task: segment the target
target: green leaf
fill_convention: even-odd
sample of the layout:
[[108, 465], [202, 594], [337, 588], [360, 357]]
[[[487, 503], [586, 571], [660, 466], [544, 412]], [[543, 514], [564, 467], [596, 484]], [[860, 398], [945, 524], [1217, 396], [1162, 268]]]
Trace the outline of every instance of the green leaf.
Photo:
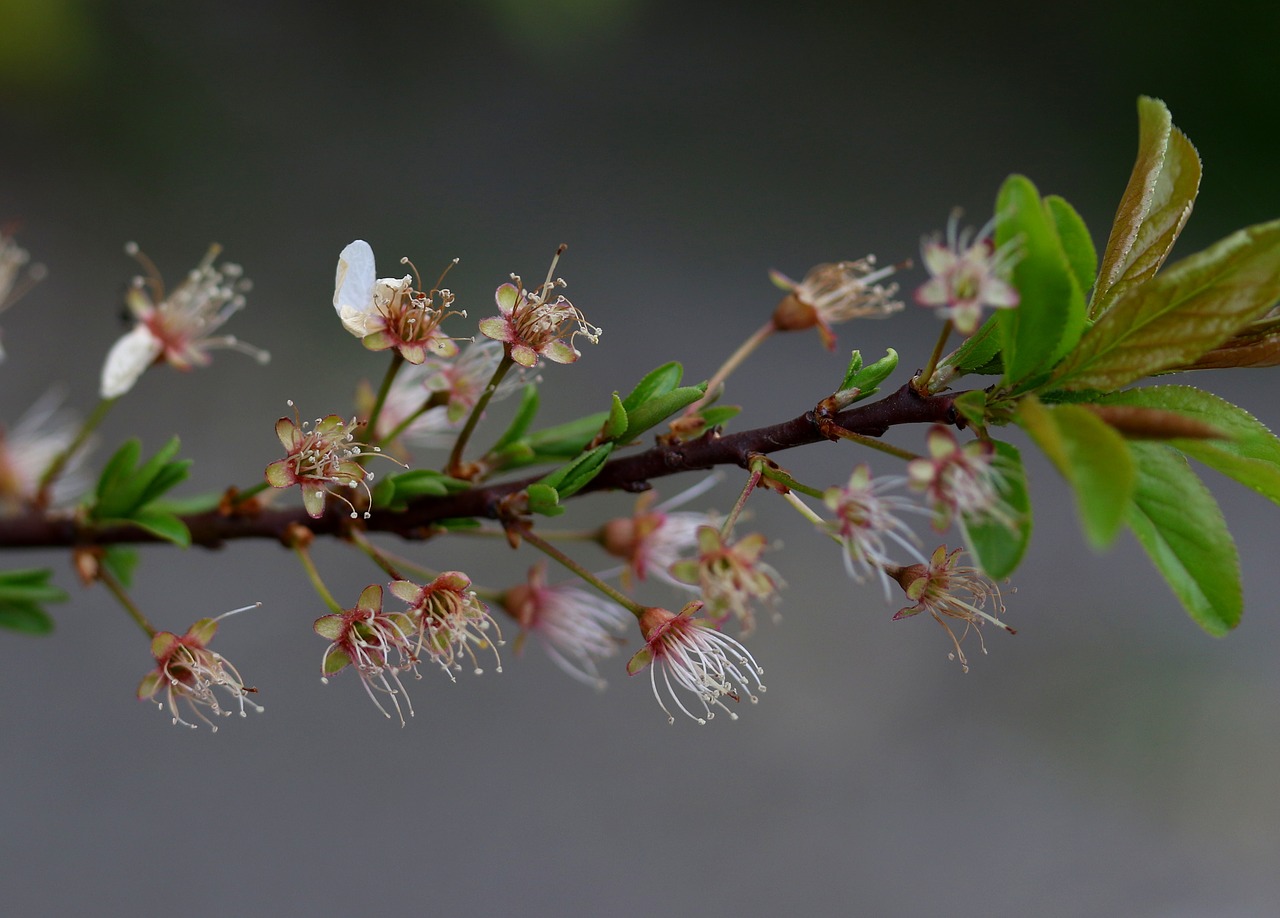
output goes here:
[[559, 505], [559, 495], [556, 489], [552, 486], [540, 483], [534, 483], [527, 488], [528, 504], [530, 512], [550, 516], [555, 516], [564, 512], [564, 508]]
[[17, 602], [0, 602], [0, 628], [33, 635], [42, 635], [50, 633], [54, 630], [54, 623], [51, 617], [36, 605]]
[[986, 399], [986, 391], [975, 389], [962, 393], [954, 399], [953, 405], [971, 426], [980, 429], [985, 425]]
[[140, 560], [139, 554], [133, 549], [118, 545], [114, 545], [105, 547], [102, 559], [102, 565], [126, 587], [132, 587], [134, 573]]
[[1050, 219], [1034, 185], [1023, 176], [1015, 175], [1004, 181], [996, 202], [997, 223], [995, 242], [998, 248], [1017, 239], [1021, 255], [1012, 272], [1012, 282], [1019, 292], [1019, 304], [1016, 308], [999, 310], [996, 314], [1004, 358], [1004, 378], [1009, 385], [1017, 385], [1047, 371], [1076, 344], [1083, 330], [1085, 317], [1083, 294], [1072, 273], [1054, 224]]
[[594, 478], [608, 458], [613, 448], [613, 443], [605, 443], [588, 451], [571, 462], [545, 476], [538, 484], [556, 490], [558, 498], [566, 498], [577, 492]]
[[69, 598], [65, 591], [49, 583], [52, 576], [52, 570], [36, 568], [0, 572], [0, 602], [36, 603], [49, 602], [63, 602]]
[[665, 394], [648, 400], [629, 412], [627, 417], [628, 423], [625, 435], [621, 438], [621, 442], [630, 442], [675, 413], [702, 398], [706, 389], [705, 381], [697, 386], [676, 388]]
[[438, 471], [429, 469], [417, 469], [384, 478], [378, 485], [374, 493], [376, 506], [391, 509], [404, 509], [412, 500], [422, 497], [438, 497], [467, 490], [471, 487], [469, 482], [446, 475]]
[[579, 454], [600, 430], [608, 417], [608, 412], [597, 412], [529, 435], [525, 439], [534, 452], [537, 461], [553, 461], [559, 459], [569, 459]]
[[1219, 440], [1177, 440], [1172, 444], [1187, 455], [1252, 489], [1280, 505], [1280, 440], [1264, 425], [1245, 410], [1210, 393], [1188, 386], [1153, 386], [1116, 393], [1099, 400], [1099, 404], [1144, 407], [1176, 412], [1217, 427], [1228, 438]]
[[[898, 353], [892, 348], [887, 348], [886, 356], [866, 367], [861, 366], [862, 361], [860, 352], [854, 351], [854, 359], [851, 363], [842, 385], [841, 392], [856, 388], [860, 394], [848, 404], [870, 397], [879, 391], [879, 385], [896, 370], [898, 363]], [[859, 367], [854, 369], [855, 362]]]
[[184, 548], [189, 547], [191, 543], [190, 529], [177, 517], [162, 511], [145, 508], [135, 512], [127, 521], [132, 523], [162, 539]]
[[1053, 223], [1071, 271], [1082, 293], [1088, 291], [1094, 284], [1098, 268], [1098, 260], [1096, 250], [1086, 224], [1072, 206], [1060, 196], [1050, 195], [1044, 199], [1045, 210]]
[[677, 362], [669, 362], [658, 367], [643, 377], [622, 403], [627, 412], [632, 412], [646, 402], [667, 394], [679, 386], [683, 372], [682, 366]]
[[601, 431], [601, 436], [608, 440], [615, 440], [623, 436], [627, 432], [628, 420], [627, 410], [616, 392], [612, 395], [612, 402], [608, 417]]
[[982, 570], [993, 579], [1002, 579], [1011, 575], [1020, 562], [1030, 541], [1032, 526], [1032, 517], [1025, 473], [1018, 450], [1011, 444], [1000, 441], [992, 441], [1001, 460], [1002, 482], [1000, 493], [1001, 501], [1016, 514], [1013, 530], [988, 516], [976, 518], [963, 514], [958, 522], [966, 544]]
[[[954, 366], [960, 373], [987, 372], [987, 368], [1000, 353], [1000, 337], [997, 314], [993, 314], [961, 345], [939, 364], [939, 370]], [[1003, 363], [994, 373], [1003, 374]]]
[[1087, 541], [1096, 549], [1106, 548], [1114, 539], [1124, 518], [1135, 484], [1135, 468], [1129, 445], [1122, 436], [1092, 412], [1080, 405], [1064, 404], [1048, 407], [1029, 395], [1019, 402], [1016, 421], [1032, 438], [1072, 487], [1075, 494], [1077, 508]]
[[131, 474], [141, 456], [142, 447], [140, 440], [133, 438], [121, 445], [104, 466], [96, 490], [97, 503], [100, 505], [122, 486]]
[[522, 391], [521, 401], [516, 413], [507, 429], [490, 450], [491, 454], [500, 452], [523, 437], [528, 429], [537, 413], [539, 406], [539, 398], [537, 386], [532, 384], [526, 384]]
[[1206, 487], [1172, 448], [1156, 443], [1138, 442], [1130, 444], [1137, 461], [1137, 484], [1126, 520], [1136, 537], [1193, 619], [1210, 634], [1221, 635], [1238, 625], [1244, 607], [1237, 553], [1218, 505]]
[[1107, 391], [1116, 389], [1143, 377], [1183, 366], [1229, 339], [1234, 333], [1266, 312], [1280, 297], [1280, 220], [1243, 229], [1180, 261], [1140, 286], [1131, 287], [1097, 320], [1054, 374], [1055, 382], [1068, 389], [1091, 388]]
[[851, 359], [841, 384], [837, 391], [843, 391], [853, 387], [853, 381], [861, 370], [863, 366], [863, 360], [860, 350], [854, 349], [851, 354]]
[[1101, 270], [1089, 309], [1090, 318], [1101, 315], [1115, 302], [1124, 289], [1141, 283], [1153, 275], [1164, 261], [1189, 216], [1198, 190], [1202, 170], [1198, 154], [1188, 139], [1172, 125], [1170, 113], [1161, 100], [1141, 96], [1138, 101], [1139, 127], [1139, 147], [1136, 162], [1121, 200], [1103, 256]]
[[717, 405], [699, 410], [699, 413], [703, 420], [703, 430], [719, 427], [738, 415], [741, 411], [741, 407], [734, 405]]

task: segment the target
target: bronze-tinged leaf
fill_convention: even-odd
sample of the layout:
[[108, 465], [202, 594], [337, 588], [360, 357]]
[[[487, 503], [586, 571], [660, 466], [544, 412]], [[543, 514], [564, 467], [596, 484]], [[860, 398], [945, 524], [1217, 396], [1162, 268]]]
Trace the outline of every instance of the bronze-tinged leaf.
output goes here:
[[1262, 334], [1244, 334], [1236, 335], [1224, 344], [1208, 352], [1181, 369], [1262, 368], [1280, 365], [1280, 331], [1273, 330]]
[[1173, 127], [1168, 110], [1160, 100], [1141, 96], [1138, 103], [1140, 132], [1138, 156], [1128, 184], [1120, 202], [1104, 254], [1100, 273], [1089, 308], [1090, 319], [1106, 311], [1125, 290], [1143, 282], [1153, 276], [1167, 256], [1190, 215], [1201, 177], [1201, 163], [1196, 149], [1182, 132]]
[[1143, 439], [1164, 440], [1181, 438], [1196, 439], [1222, 439], [1227, 436], [1222, 430], [1209, 423], [1176, 412], [1135, 406], [1087, 404], [1081, 406], [1087, 408], [1128, 439]]

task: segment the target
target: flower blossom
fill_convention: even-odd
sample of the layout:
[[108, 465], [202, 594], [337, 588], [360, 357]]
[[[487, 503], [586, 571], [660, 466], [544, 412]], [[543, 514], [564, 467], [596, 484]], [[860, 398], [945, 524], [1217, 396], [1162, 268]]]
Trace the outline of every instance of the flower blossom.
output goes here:
[[606, 552], [626, 562], [622, 572], [624, 585], [629, 588], [631, 579], [644, 580], [650, 572], [666, 582], [684, 589], [695, 590], [693, 586], [675, 578], [670, 571], [671, 566], [697, 549], [700, 527], [718, 525], [714, 515], [706, 512], [676, 511], [670, 509], [690, 500], [716, 484], [718, 476], [710, 476], [702, 482], [669, 500], [653, 507], [657, 492], [647, 491], [637, 499], [632, 516], [609, 520], [602, 529], [600, 541]]
[[260, 713], [265, 710], [247, 697], [258, 690], [247, 686], [234, 666], [218, 653], [208, 649], [208, 645], [216, 633], [219, 621], [227, 616], [258, 607], [258, 603], [253, 605], [230, 611], [216, 617], [199, 619], [182, 637], [170, 632], [157, 632], [152, 640], [151, 651], [157, 666], [141, 680], [137, 693], [139, 700], [152, 699], [164, 688], [166, 699], [157, 703], [161, 710], [168, 706], [174, 725], [180, 724], [194, 729], [198, 726], [184, 719], [179, 708], [179, 701], [185, 701], [192, 712], [215, 732], [219, 729], [208, 717], [203, 709], [215, 716], [230, 716], [233, 711], [223, 708], [214, 690], [221, 689], [236, 702], [240, 716], [246, 716], [245, 705]]
[[556, 290], [566, 286], [564, 279], [552, 277], [558, 260], [565, 248], [561, 245], [552, 261], [545, 281], [533, 291], [526, 290], [519, 275], [511, 274], [511, 282], [500, 285], [494, 294], [501, 315], [480, 320], [479, 329], [486, 337], [507, 343], [512, 360], [521, 366], [531, 368], [537, 365], [539, 356], [561, 364], [574, 363], [581, 355], [572, 344], [579, 334], [596, 344], [603, 329], [588, 322], [582, 312], [563, 296], [552, 297]]
[[1020, 256], [1018, 239], [1011, 240], [996, 248], [990, 236], [994, 225], [994, 218], [975, 233], [970, 228], [957, 232], [959, 210], [952, 212], [947, 227], [945, 245], [937, 235], [922, 240], [922, 260], [931, 277], [915, 291], [915, 299], [921, 305], [934, 308], [940, 318], [949, 319], [958, 331], [967, 336], [977, 329], [983, 307], [1004, 308], [1017, 307], [1020, 298], [1017, 289], [1007, 280], [1012, 268]]
[[[80, 428], [80, 421], [73, 413], [60, 409], [62, 393], [50, 391], [38, 399], [9, 431], [0, 426], [0, 515], [15, 513], [38, 496], [41, 478], [54, 460], [73, 444]], [[88, 451], [83, 447], [69, 458], [54, 486], [53, 495], [55, 503], [65, 503], [73, 500], [87, 489], [90, 481], [80, 469]]]
[[[998, 618], [1005, 610], [999, 588], [976, 568], [957, 565], [963, 549], [956, 549], [949, 554], [943, 544], [936, 549], [927, 564], [918, 564], [890, 570], [890, 575], [898, 582], [914, 605], [899, 610], [893, 617], [895, 621], [927, 611], [947, 631], [955, 650], [947, 655], [949, 659], [958, 660], [964, 672], [968, 672], [968, 663], [960, 645], [971, 629], [977, 631], [983, 654], [987, 652], [980, 629], [986, 621], [1012, 634], [1017, 633]], [[957, 637], [947, 619], [964, 622], [963, 632]], [[985, 610], [990, 601], [992, 612]]]
[[[360, 425], [355, 418], [348, 421], [337, 415], [330, 415], [311, 422], [302, 422], [297, 419], [295, 407], [295, 418], [282, 417], [275, 423], [276, 434], [287, 451], [287, 456], [268, 465], [264, 473], [271, 487], [282, 488], [298, 485], [302, 488], [304, 508], [313, 519], [323, 516], [326, 494], [333, 494], [349, 506], [353, 519], [358, 515], [355, 507], [349, 499], [331, 490], [329, 485], [339, 485], [350, 489], [363, 488], [366, 507], [373, 498], [368, 483], [375, 475], [361, 465], [359, 459], [365, 455], [380, 455], [386, 457], [378, 447], [369, 447], [356, 441], [354, 432]], [[366, 509], [363, 517], [368, 518], [370, 514]]]
[[[759, 699], [750, 689], [753, 680], [758, 693], [766, 689], [760, 678], [763, 671], [754, 658], [739, 642], [715, 629], [711, 624], [693, 618], [704, 603], [696, 600], [686, 605], [679, 614], [655, 607], [647, 608], [640, 619], [640, 626], [646, 645], [632, 657], [626, 668], [632, 676], [649, 667], [653, 694], [671, 724], [675, 720], [659, 689], [659, 679], [677, 709], [702, 725], [713, 718], [717, 707], [736, 721], [738, 715], [724, 704], [724, 697], [738, 702], [744, 693], [753, 705]], [[701, 714], [689, 708], [677, 693], [678, 688], [694, 694], [702, 708]]]
[[108, 354], [101, 373], [100, 394], [102, 398], [116, 398], [129, 391], [149, 365], [163, 361], [180, 370], [207, 365], [212, 361], [207, 351], [217, 348], [233, 349], [249, 355], [264, 364], [270, 359], [267, 352], [242, 342], [233, 336], [212, 334], [245, 305], [244, 293], [251, 287], [237, 264], [225, 263], [215, 268], [214, 261], [222, 249], [217, 244], [211, 246], [204, 258], [179, 286], [166, 296], [163, 282], [154, 266], [132, 242], [125, 249], [141, 262], [147, 277], [135, 277], [126, 294], [126, 305], [137, 322], [134, 329], [118, 340]]
[[860, 260], [820, 264], [810, 269], [802, 281], [798, 282], [775, 270], [769, 273], [773, 283], [789, 293], [778, 305], [773, 315], [773, 326], [779, 330], [794, 331], [816, 327], [827, 350], [834, 350], [837, 341], [831, 326], [857, 318], [868, 317], [881, 318], [903, 309], [903, 303], [892, 299], [899, 287], [895, 284], [882, 285], [878, 282], [895, 273], [898, 265], [877, 269], [875, 256], [870, 255]]
[[751, 604], [754, 600], [776, 603], [778, 591], [785, 585], [776, 570], [759, 559], [766, 547], [765, 537], [757, 532], [731, 543], [723, 538], [716, 527], [703, 525], [697, 532], [699, 551], [697, 559], [679, 561], [672, 566], [672, 573], [675, 578], [686, 583], [698, 585], [707, 606], [708, 617], [718, 625], [734, 615], [745, 635], [754, 630], [754, 614]]
[[630, 616], [621, 606], [573, 583], [546, 585], [545, 564], [540, 562], [530, 570], [527, 582], [507, 590], [502, 599], [502, 605], [521, 626], [521, 633], [515, 644], [518, 653], [526, 636], [532, 634], [538, 639], [553, 662], [571, 677], [600, 689], [606, 684], [597, 669], [596, 660], [614, 656], [621, 643], [619, 636]]
[[424, 587], [407, 580], [394, 581], [388, 586], [391, 592], [411, 607], [406, 614], [412, 623], [416, 642], [415, 655], [427, 654], [453, 678], [453, 673], [461, 669], [460, 659], [464, 654], [469, 657], [476, 674], [482, 673], [474, 650], [492, 650], [498, 673], [503, 671], [497, 647], [503, 643], [500, 630], [484, 604], [470, 587], [471, 580], [462, 572], [450, 571], [441, 574]]
[[442, 320], [453, 315], [466, 316], [465, 310], [450, 310], [455, 298], [450, 289], [437, 287], [427, 292], [415, 289], [415, 278], [409, 275], [399, 278], [377, 278], [373, 249], [364, 240], [355, 240], [343, 249], [339, 257], [335, 279], [334, 306], [345, 328], [372, 351], [395, 349], [411, 364], [422, 364], [430, 352], [448, 358], [457, 353], [457, 344], [440, 330]]
[[827, 530], [842, 544], [845, 568], [851, 577], [860, 583], [873, 573], [882, 581], [887, 599], [889, 595], [889, 580], [884, 568], [891, 565], [885, 540], [889, 540], [920, 561], [924, 560], [916, 546], [918, 539], [897, 513], [901, 511], [926, 513], [924, 509], [907, 498], [883, 493], [907, 481], [903, 476], [884, 476], [873, 479], [868, 464], [857, 465], [845, 486], [828, 488], [824, 494], [824, 502], [835, 515], [835, 519], [827, 524]]
[[926, 440], [929, 456], [910, 460], [907, 465], [908, 477], [913, 488], [925, 492], [934, 509], [934, 527], [940, 531], [946, 528], [954, 513], [990, 519], [1008, 528], [1016, 527], [1018, 514], [1001, 495], [1007, 488], [1007, 466], [990, 441], [974, 439], [961, 446], [948, 428], [941, 425], [933, 425], [927, 435]]
[[[38, 264], [27, 267], [29, 260], [29, 253], [17, 245], [9, 232], [0, 230], [0, 314], [9, 308], [46, 275], [46, 270], [43, 265]], [[0, 345], [0, 361], [4, 360], [4, 350]]]
[[354, 666], [370, 699], [388, 719], [392, 716], [379, 699], [379, 694], [389, 697], [403, 727], [405, 722], [401, 701], [402, 696], [410, 717], [415, 713], [400, 678], [400, 672], [410, 671], [417, 677], [417, 658], [413, 645], [413, 622], [407, 614], [382, 612], [382, 587], [375, 584], [365, 588], [352, 609], [323, 616], [314, 621], [313, 631], [330, 642], [322, 658], [322, 683], [349, 666]]

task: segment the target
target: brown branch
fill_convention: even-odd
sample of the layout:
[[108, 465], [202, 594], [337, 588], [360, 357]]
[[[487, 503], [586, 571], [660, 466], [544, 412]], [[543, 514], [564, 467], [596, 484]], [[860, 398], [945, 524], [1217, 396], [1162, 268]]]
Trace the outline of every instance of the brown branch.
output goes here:
[[[370, 520], [356, 522], [333, 505], [321, 519], [310, 519], [301, 508], [265, 509], [252, 515], [230, 516], [216, 510], [184, 517], [195, 545], [214, 549], [231, 540], [254, 538], [282, 540], [290, 525], [302, 525], [318, 535], [336, 535], [352, 524], [368, 530], [394, 532], [410, 540], [430, 537], [437, 521], [454, 518], [497, 518], [499, 501], [543, 477], [541, 473], [521, 479], [492, 484], [451, 495], [419, 499], [404, 511], [377, 511]], [[723, 465], [747, 466], [750, 454], [775, 452], [825, 440], [812, 411], [772, 426], [723, 435], [711, 432], [694, 441], [673, 445], [657, 445], [645, 451], [611, 460], [579, 494], [610, 489], [638, 492], [649, 489], [652, 479]], [[82, 529], [70, 515], [33, 512], [0, 520], [0, 548], [41, 548], [160, 542], [159, 538], [130, 524]], [[880, 400], [848, 409], [830, 419], [844, 429], [878, 438], [894, 426], [919, 423], [959, 424], [953, 401], [959, 393], [924, 397], [906, 385]]]

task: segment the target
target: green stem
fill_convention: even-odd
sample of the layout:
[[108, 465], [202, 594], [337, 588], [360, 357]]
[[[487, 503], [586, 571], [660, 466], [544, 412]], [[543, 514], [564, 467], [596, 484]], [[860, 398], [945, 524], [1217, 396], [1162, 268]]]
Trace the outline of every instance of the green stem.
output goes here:
[[447, 404], [448, 398], [447, 394], [439, 392], [434, 392], [425, 400], [419, 408], [395, 426], [386, 436], [379, 439], [380, 444], [391, 444], [416, 420], [432, 408]]
[[793, 478], [789, 473], [779, 469], [766, 467], [760, 469], [763, 478], [780, 483], [789, 489], [805, 494], [816, 499], [822, 499], [824, 495], [822, 491], [802, 483]]
[[752, 468], [751, 473], [733, 508], [722, 525], [720, 533], [722, 540], [727, 540], [749, 496], [761, 479], [762, 475], [758, 468]]
[[451, 452], [445, 472], [455, 477], [460, 477], [462, 454], [482, 414], [502, 380], [515, 363], [511, 356], [510, 345], [505, 345], [503, 357], [481, 396], [477, 401]]
[[602, 581], [580, 564], [559, 549], [531, 531], [522, 531], [521, 537], [535, 547], [574, 573], [586, 582], [629, 611], [638, 618], [643, 615], [646, 608]]
[[738, 366], [774, 332], [778, 329], [771, 318], [759, 329], [746, 339], [715, 373], [708, 382], [704, 396], [687, 407], [684, 412], [685, 416], [695, 415], [704, 405], [716, 398], [718, 389]]
[[38, 506], [47, 506], [52, 487], [70, 459], [80, 450], [93, 432], [100, 424], [120, 396], [100, 399], [94, 410], [85, 421], [73, 442], [64, 450], [55, 457], [41, 477], [35, 501]]
[[929, 382], [940, 360], [946, 343], [953, 327], [952, 321], [948, 320], [944, 326], [935, 345], [934, 349], [925, 368], [916, 378], [917, 382], [914, 387], [916, 391], [924, 395], [929, 395]]
[[905, 460], [910, 460], [920, 458], [919, 454], [891, 445], [878, 438], [857, 433], [838, 426], [833, 425], [830, 430], [839, 437], [896, 457]]
[[363, 531], [353, 527], [348, 533], [350, 540], [387, 574], [394, 580], [407, 580], [398, 570], [393, 563], [390, 557], [383, 553], [381, 549], [372, 542]]
[[390, 363], [385, 374], [378, 392], [366, 426], [362, 433], [360, 438], [363, 442], [372, 444], [380, 441], [376, 432], [382, 409], [395, 378], [405, 361], [399, 350], [393, 350]]
[[123, 586], [101, 565], [98, 572], [98, 578], [108, 590], [117, 600], [132, 619], [152, 639], [158, 631], [126, 593]]
[[310, 555], [308, 548], [295, 544], [294, 549], [314, 589], [330, 610], [336, 614], [341, 614], [346, 611], [335, 599], [324, 583]]

